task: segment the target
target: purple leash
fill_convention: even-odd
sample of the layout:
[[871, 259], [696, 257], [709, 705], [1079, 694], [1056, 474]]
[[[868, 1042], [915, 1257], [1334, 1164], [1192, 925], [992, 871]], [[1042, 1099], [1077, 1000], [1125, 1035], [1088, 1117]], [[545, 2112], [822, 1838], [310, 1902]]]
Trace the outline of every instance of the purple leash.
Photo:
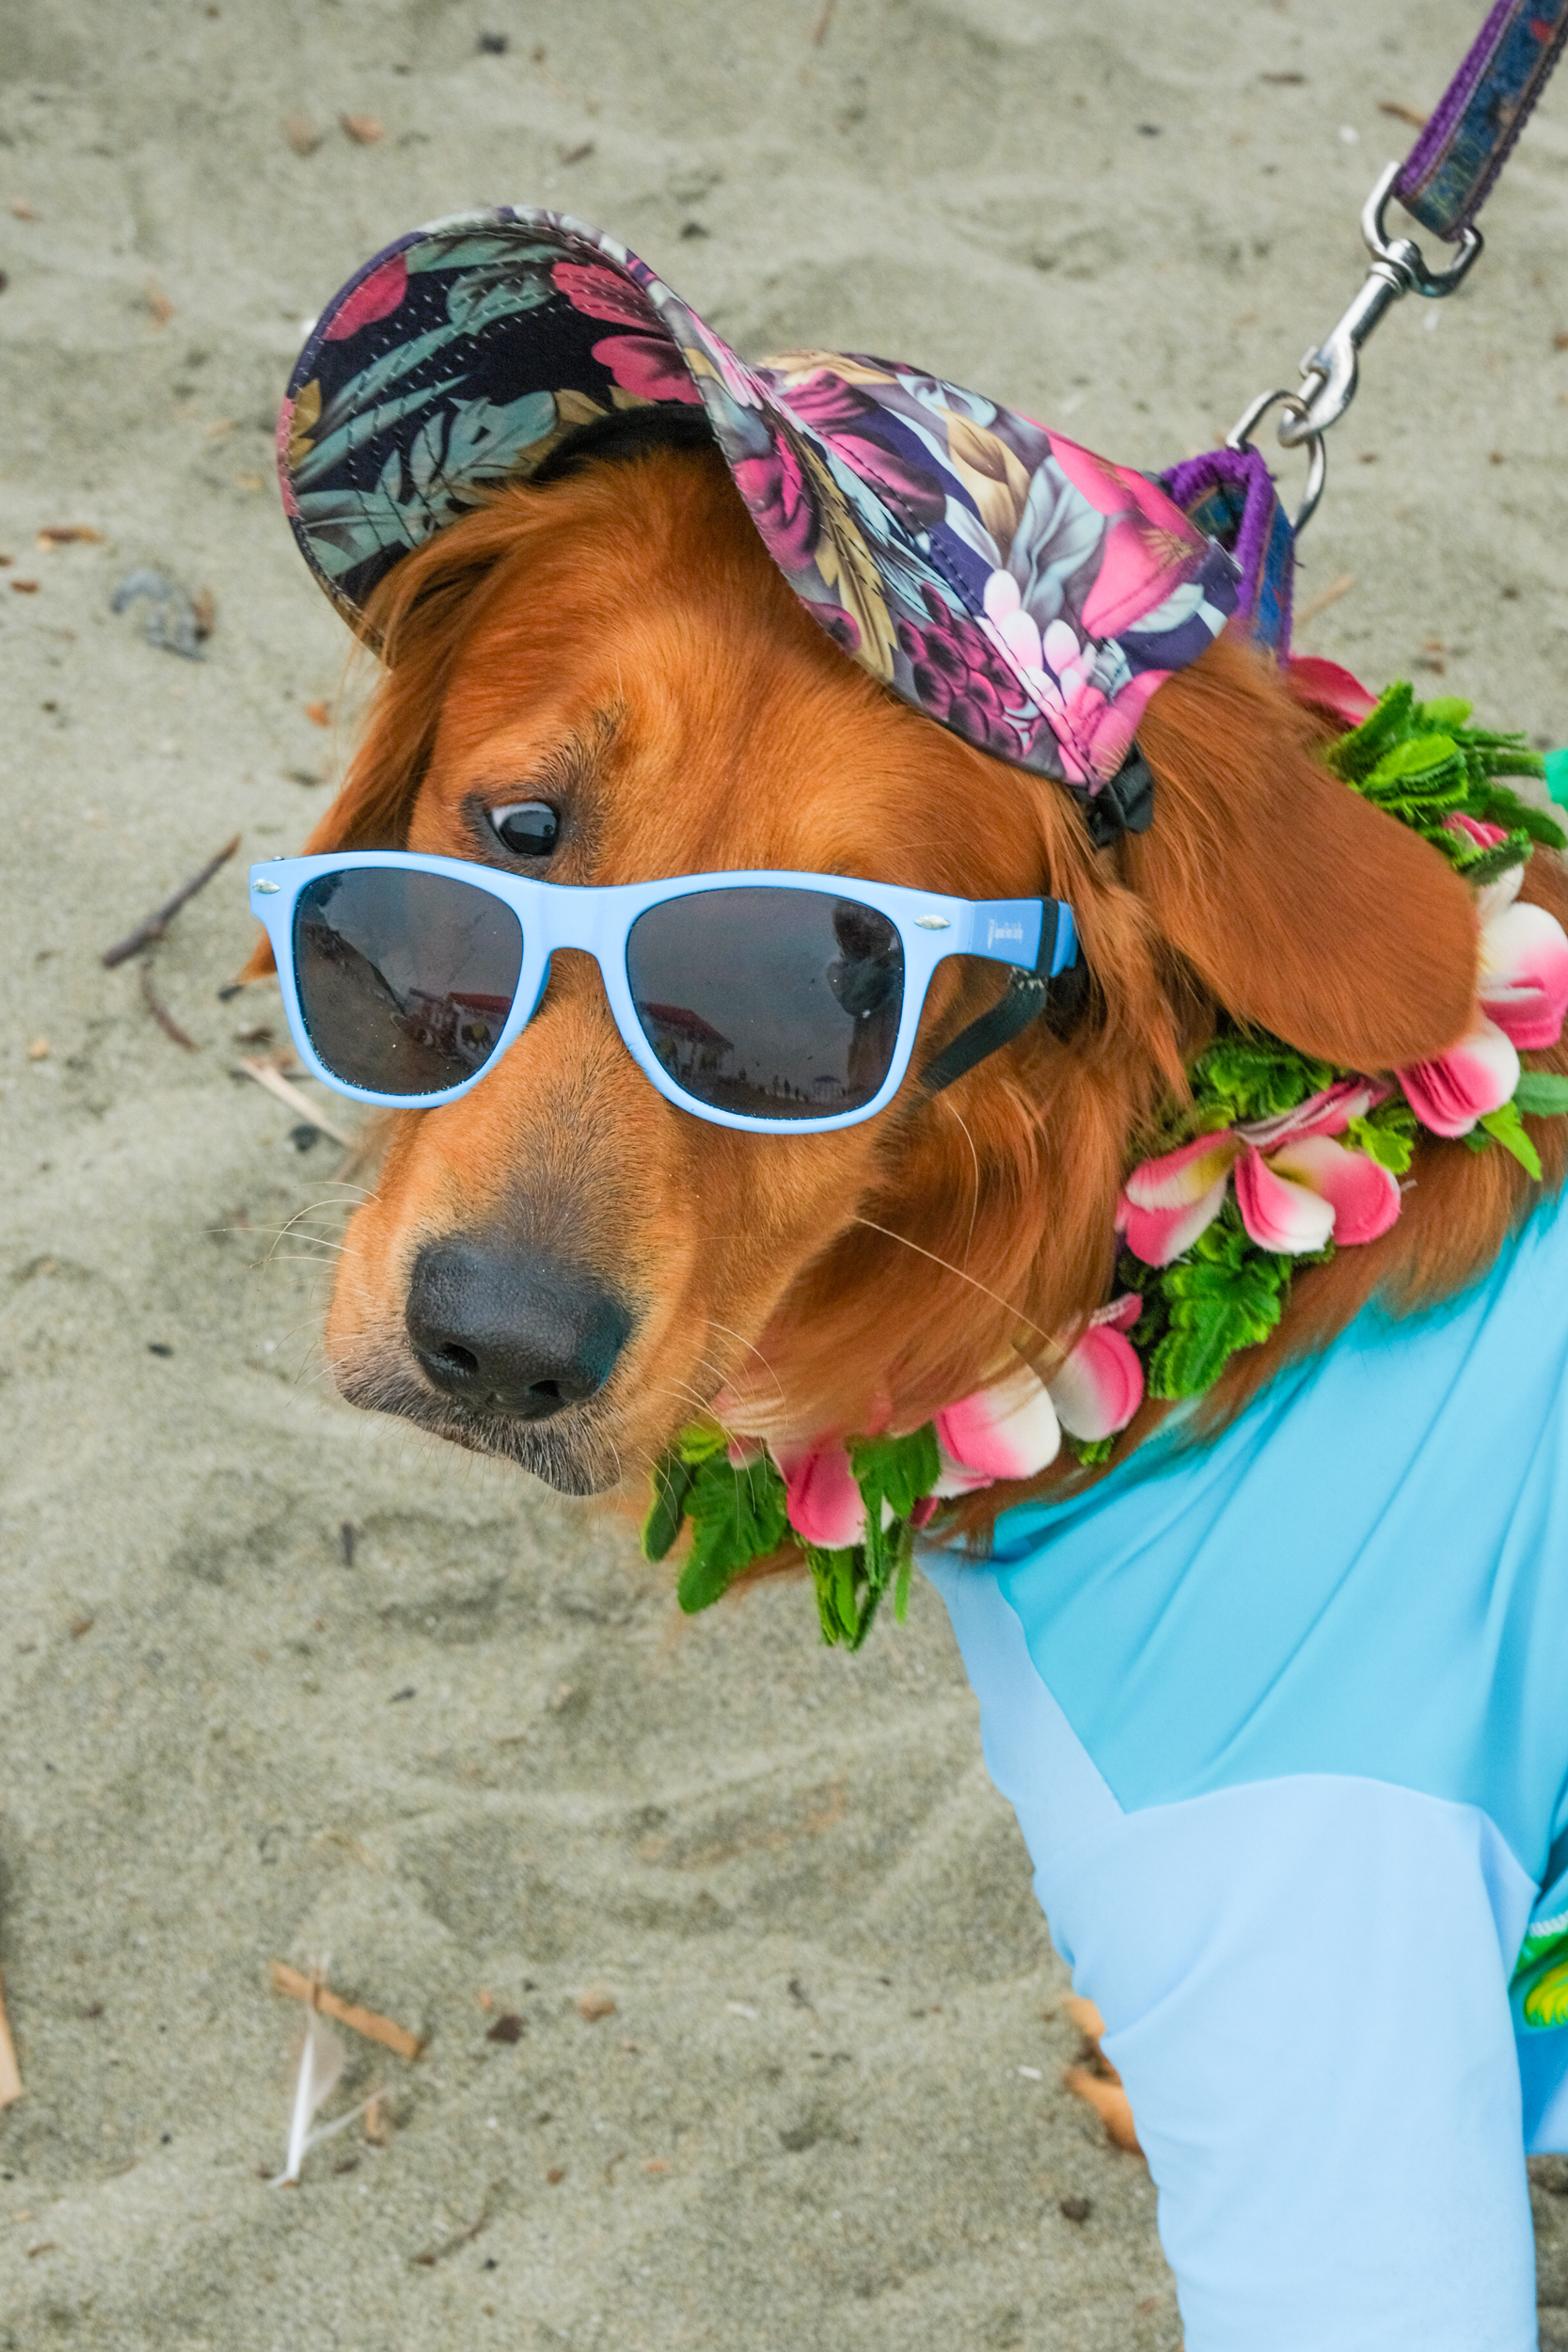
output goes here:
[[1568, 39], [1568, 0], [1497, 0], [1472, 46], [1398, 174], [1393, 192], [1405, 210], [1433, 234], [1454, 243], [1471, 224], [1508, 158]]
[[[1362, 207], [1361, 230], [1372, 261], [1366, 281], [1336, 326], [1302, 361], [1300, 389], [1267, 389], [1249, 405], [1226, 441], [1228, 452], [1250, 454], [1253, 431], [1270, 408], [1285, 409], [1276, 434], [1281, 445], [1308, 449], [1307, 486], [1291, 526], [1298, 534], [1319, 503], [1327, 468], [1322, 435], [1345, 412], [1356, 389], [1359, 347], [1388, 309], [1409, 292], [1438, 299], [1453, 292], [1484, 247], [1473, 218], [1489, 193], [1568, 40], [1568, 0], [1497, 0], [1475, 40], [1403, 165], [1389, 164]], [[1387, 236], [1384, 216], [1395, 199], [1421, 227], [1459, 249], [1449, 267], [1433, 271], [1412, 238]]]

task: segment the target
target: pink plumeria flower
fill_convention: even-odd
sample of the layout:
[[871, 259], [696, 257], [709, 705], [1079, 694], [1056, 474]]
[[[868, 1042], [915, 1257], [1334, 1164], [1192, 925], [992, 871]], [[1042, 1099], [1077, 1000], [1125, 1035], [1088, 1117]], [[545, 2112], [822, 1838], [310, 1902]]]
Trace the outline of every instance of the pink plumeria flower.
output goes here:
[[1145, 1383], [1142, 1364], [1127, 1334], [1138, 1321], [1144, 1303], [1136, 1294], [1127, 1294], [1099, 1311], [1091, 1319], [1090, 1327], [1047, 1385], [1059, 1420], [1066, 1432], [1083, 1440], [1098, 1440], [1116, 1434], [1128, 1425], [1143, 1401]]
[[774, 1451], [786, 1487], [786, 1515], [790, 1528], [806, 1541], [824, 1549], [842, 1549], [862, 1542], [865, 1533], [865, 1504], [854, 1476], [847, 1444], [840, 1438], [798, 1450]]
[[1518, 902], [1524, 868], [1514, 866], [1478, 894], [1478, 913], [1481, 921], [1479, 998], [1484, 1013], [1521, 1050], [1540, 1049], [1559, 1043], [1568, 1008], [1568, 938], [1559, 921], [1544, 907]]
[[[1468, 1032], [1440, 1057], [1397, 1071], [1402, 1087], [1422, 1124], [1442, 1136], [1456, 1137], [1469, 1133], [1481, 1118], [1512, 1101], [1520, 1074], [1518, 1053], [1558, 1043], [1568, 1009], [1568, 941], [1560, 923], [1544, 908], [1517, 902], [1524, 870], [1520, 863], [1480, 890], [1476, 901], [1480, 923], [1478, 1015]], [[1458, 815], [1447, 822], [1485, 849], [1507, 838], [1502, 829]]]
[[934, 1417], [943, 1472], [935, 1490], [940, 1495], [962, 1494], [1002, 1479], [1026, 1479], [1051, 1464], [1061, 1447], [1061, 1424], [1047, 1386], [1030, 1367], [1022, 1365], [1002, 1381], [949, 1405]]
[[1390, 1089], [1361, 1080], [1343, 1080], [1284, 1115], [1208, 1134], [1168, 1154], [1143, 1164], [1129, 1176], [1118, 1204], [1117, 1226], [1134, 1255], [1149, 1265], [1167, 1266], [1182, 1254], [1219, 1215], [1231, 1181], [1245, 1231], [1258, 1245], [1281, 1254], [1299, 1254], [1322, 1248], [1331, 1237], [1338, 1244], [1367, 1243], [1390, 1228], [1399, 1215], [1401, 1197], [1397, 1180], [1368, 1154], [1345, 1149], [1333, 1138], [1386, 1096]]
[[[1087, 1441], [1114, 1435], [1131, 1422], [1145, 1395], [1143, 1368], [1127, 1334], [1143, 1310], [1140, 1297], [1129, 1294], [1101, 1311], [1048, 1383], [1024, 1364], [1004, 1380], [948, 1406], [934, 1418], [942, 1471], [931, 1495], [917, 1505], [911, 1518], [917, 1528], [928, 1523], [938, 1500], [966, 1494], [1001, 1480], [1025, 1480], [1049, 1465], [1059, 1452], [1063, 1431]], [[865, 1539], [865, 1510], [845, 1440], [837, 1438], [796, 1449], [772, 1449], [786, 1488], [786, 1515], [793, 1533], [826, 1550], [849, 1548]], [[883, 1502], [883, 1524], [892, 1524], [892, 1509]]]
[[1321, 657], [1291, 657], [1286, 664], [1285, 683], [1297, 700], [1333, 719], [1342, 730], [1349, 731], [1360, 725], [1376, 707], [1376, 699], [1342, 666]]
[[1141, 1313], [1142, 1300], [1131, 1294], [1097, 1313], [1083, 1337], [1048, 1381], [1024, 1365], [1005, 1380], [945, 1407], [934, 1420], [943, 1470], [935, 1491], [939, 1497], [964, 1494], [1001, 1479], [1019, 1480], [1035, 1476], [1056, 1457], [1064, 1432], [1088, 1441], [1110, 1436], [1127, 1426], [1144, 1398], [1143, 1366], [1126, 1334]]

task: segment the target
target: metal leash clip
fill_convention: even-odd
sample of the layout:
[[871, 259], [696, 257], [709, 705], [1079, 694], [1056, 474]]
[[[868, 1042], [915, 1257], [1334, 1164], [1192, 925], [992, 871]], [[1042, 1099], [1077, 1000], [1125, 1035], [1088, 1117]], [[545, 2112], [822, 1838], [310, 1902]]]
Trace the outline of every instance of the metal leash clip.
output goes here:
[[1296, 428], [1296, 437], [1308, 447], [1308, 472], [1305, 491], [1291, 523], [1292, 532], [1298, 537], [1319, 504], [1326, 478], [1326, 455], [1320, 431], [1307, 425], [1307, 403], [1304, 393], [1278, 387], [1264, 391], [1250, 404], [1227, 437], [1225, 447], [1239, 453], [1250, 449], [1253, 431], [1269, 409], [1278, 403], [1288, 412], [1277, 432], [1282, 444], [1287, 440], [1287, 422]]
[[1308, 480], [1292, 525], [1298, 534], [1316, 509], [1327, 471], [1322, 435], [1343, 415], [1357, 389], [1359, 348], [1391, 305], [1412, 291], [1430, 300], [1445, 297], [1458, 287], [1484, 247], [1482, 234], [1471, 225], [1460, 231], [1458, 256], [1449, 268], [1433, 272], [1417, 244], [1408, 237], [1388, 238], [1385, 224], [1386, 209], [1402, 167], [1397, 162], [1387, 165], [1363, 205], [1360, 223], [1363, 239], [1373, 259], [1367, 278], [1341, 318], [1322, 343], [1308, 351], [1301, 363], [1302, 385], [1297, 392], [1273, 389], [1253, 401], [1227, 437], [1227, 446], [1241, 452], [1249, 447], [1253, 428], [1275, 403], [1287, 410], [1277, 428], [1277, 440], [1286, 448], [1306, 447], [1309, 453]]

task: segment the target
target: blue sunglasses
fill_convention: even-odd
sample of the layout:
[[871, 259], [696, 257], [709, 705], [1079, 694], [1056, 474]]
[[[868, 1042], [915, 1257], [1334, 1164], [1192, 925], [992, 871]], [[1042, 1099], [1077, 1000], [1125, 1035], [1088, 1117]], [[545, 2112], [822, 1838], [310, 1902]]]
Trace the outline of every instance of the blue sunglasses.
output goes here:
[[939, 962], [959, 953], [1014, 965], [1044, 981], [1073, 963], [1077, 950], [1071, 910], [1054, 898], [974, 902], [861, 880], [773, 871], [702, 875], [604, 887], [554, 884], [461, 861], [395, 851], [278, 859], [251, 868], [251, 904], [273, 946], [292, 1033], [306, 1068], [337, 1091], [366, 1103], [413, 1108], [453, 1102], [468, 1091], [521, 1032], [540, 1005], [555, 948], [582, 949], [596, 957], [616, 1026], [637, 1064], [669, 1102], [711, 1122], [752, 1132], [832, 1130], [876, 1115], [891, 1101], [908, 1069], [929, 981]]

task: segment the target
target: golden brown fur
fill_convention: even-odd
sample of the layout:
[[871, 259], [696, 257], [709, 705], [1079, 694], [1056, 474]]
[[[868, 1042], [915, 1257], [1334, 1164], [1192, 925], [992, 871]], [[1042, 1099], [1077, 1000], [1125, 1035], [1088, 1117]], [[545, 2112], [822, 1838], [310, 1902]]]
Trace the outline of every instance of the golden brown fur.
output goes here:
[[[743, 866], [837, 871], [980, 898], [1053, 893], [1074, 907], [1094, 989], [1084, 1015], [1060, 1038], [1042, 1022], [929, 1104], [914, 1083], [923, 1061], [997, 992], [995, 967], [942, 966], [903, 1094], [880, 1119], [826, 1136], [768, 1137], [717, 1128], [665, 1104], [626, 1055], [588, 958], [559, 955], [541, 1012], [500, 1065], [459, 1103], [396, 1120], [377, 1196], [354, 1216], [327, 1328], [332, 1363], [350, 1396], [409, 1406], [404, 1286], [420, 1243], [489, 1222], [614, 1279], [638, 1318], [608, 1388], [567, 1426], [546, 1473], [581, 1486], [634, 1476], [685, 1419], [718, 1396], [743, 1426], [795, 1437], [915, 1424], [1024, 1352], [1048, 1366], [1109, 1290], [1116, 1197], [1132, 1147], [1226, 1008], [1323, 1057], [1370, 1072], [1440, 1052], [1468, 1025], [1475, 983], [1475, 921], [1469, 891], [1434, 851], [1330, 777], [1313, 759], [1314, 723], [1245, 645], [1223, 641], [1154, 696], [1139, 734], [1157, 784], [1153, 830], [1110, 852], [1094, 850], [1070, 796], [972, 749], [882, 691], [815, 627], [765, 555], [718, 458], [663, 453], [503, 495], [404, 561], [374, 612], [392, 660], [346, 784], [308, 847], [391, 846], [504, 862], [483, 809], [531, 796], [555, 801], [564, 818], [551, 880], [605, 882]], [[1302, 1273], [1280, 1338], [1232, 1365], [1210, 1409], [1232, 1411], [1289, 1352], [1328, 1342], [1376, 1287], [1410, 1308], [1457, 1289], [1493, 1256], [1537, 1190], [1503, 1152], [1423, 1141], [1402, 1216], [1384, 1240]], [[1524, 891], [1568, 918], [1560, 861], [1539, 852]], [[1553, 1186], [1568, 1156], [1558, 1120], [1531, 1123]], [[970, 1511], [988, 1518], [1020, 1491], [996, 1487]]]

